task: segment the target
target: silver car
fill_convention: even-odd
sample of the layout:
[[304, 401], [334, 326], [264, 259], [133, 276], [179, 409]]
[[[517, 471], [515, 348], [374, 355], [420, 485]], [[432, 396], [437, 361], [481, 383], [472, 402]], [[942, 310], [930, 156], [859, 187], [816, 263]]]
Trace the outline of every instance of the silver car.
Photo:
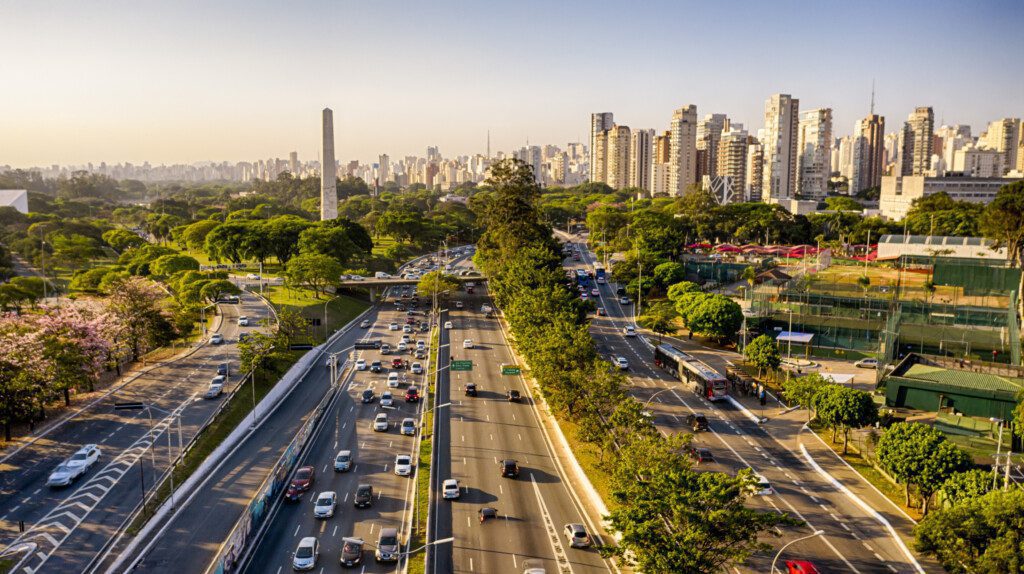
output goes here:
[[350, 450], [342, 450], [337, 453], [334, 463], [334, 470], [338, 472], [344, 472], [350, 470], [352, 462], [352, 454]]
[[301, 539], [293, 556], [293, 570], [300, 571], [310, 570], [314, 569], [318, 560], [319, 552], [318, 540], [314, 537], [306, 537]]
[[314, 516], [317, 518], [328, 518], [333, 517], [337, 501], [337, 496], [335, 492], [331, 491], [324, 491], [326, 492], [321, 492], [315, 501], [314, 510]]

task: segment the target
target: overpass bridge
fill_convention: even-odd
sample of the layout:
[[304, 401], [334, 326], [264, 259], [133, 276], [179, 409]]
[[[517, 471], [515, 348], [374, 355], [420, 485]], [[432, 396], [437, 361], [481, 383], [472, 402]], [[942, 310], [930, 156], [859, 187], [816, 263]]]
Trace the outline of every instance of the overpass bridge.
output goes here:
[[[368, 289], [371, 301], [376, 301], [379, 292], [387, 289], [387, 287], [417, 285], [420, 279], [410, 279], [398, 277], [392, 277], [383, 279], [372, 278], [368, 278], [357, 280], [346, 280], [339, 282], [338, 288], [359, 288]], [[448, 275], [448, 277], [461, 285], [471, 282], [478, 283], [486, 282], [486, 277], [476, 272], [472, 272], [467, 275]]]

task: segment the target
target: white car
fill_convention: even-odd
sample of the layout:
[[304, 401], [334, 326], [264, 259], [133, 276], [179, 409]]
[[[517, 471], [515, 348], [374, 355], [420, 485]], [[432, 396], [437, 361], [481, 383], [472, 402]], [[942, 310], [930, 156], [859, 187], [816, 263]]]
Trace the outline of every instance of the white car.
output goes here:
[[442, 492], [443, 499], [449, 500], [454, 499], [458, 499], [460, 496], [460, 488], [457, 479], [447, 479], [443, 481]]
[[474, 341], [471, 339], [465, 339], [463, 342], [463, 348], [466, 349], [473, 349], [474, 347]]
[[337, 453], [334, 463], [334, 470], [338, 472], [344, 472], [350, 470], [352, 462], [352, 454], [350, 450], [342, 450]]
[[394, 322], [390, 322], [388, 326], [388, 330], [391, 331], [398, 331], [399, 327], [398, 323]]
[[399, 476], [410, 476], [412, 472], [412, 456], [403, 454], [396, 456], [395, 461], [394, 473]]
[[391, 388], [397, 388], [399, 385], [399, 374], [393, 371], [388, 373], [387, 386]]
[[571, 547], [576, 548], [585, 548], [591, 546], [591, 540], [584, 526], [578, 523], [564, 525], [564, 533]]
[[364, 319], [360, 324], [360, 328], [368, 328], [370, 327], [372, 323], [368, 319]]
[[66, 462], [62, 462], [52, 471], [47, 480], [47, 486], [52, 487], [61, 487], [68, 486], [84, 472], [80, 469], [73, 469], [68, 466]]
[[381, 407], [391, 407], [394, 405], [394, 401], [393, 394], [389, 391], [384, 391], [380, 398], [380, 403]]
[[461, 309], [465, 306], [464, 305], [462, 301], [456, 301], [455, 304], [455, 308], [457, 309]]
[[406, 324], [402, 327], [403, 332], [408, 333], [412, 333], [413, 329], [412, 325]]
[[377, 432], [387, 432], [389, 428], [389, 421], [386, 413], [379, 413], [376, 417], [373, 424], [373, 430]]
[[293, 556], [293, 570], [300, 571], [313, 570], [317, 564], [319, 553], [319, 546], [316, 537], [306, 537], [301, 539]]
[[246, 316], [240, 316], [238, 319], [238, 325], [241, 326], [249, 326], [250, 322], [248, 317]]
[[623, 332], [624, 336], [629, 337], [635, 337], [637, 333], [636, 334], [636, 330], [635, 326], [628, 326], [624, 327]]
[[629, 370], [629, 361], [624, 357], [620, 356], [615, 358], [615, 363], [620, 370]]
[[762, 496], [768, 496], [774, 494], [774, 490], [767, 478], [759, 474], [755, 474], [757, 481], [751, 488], [751, 492], [755, 495]]
[[89, 470], [101, 455], [101, 451], [96, 444], [87, 444], [82, 447], [65, 462], [69, 468], [79, 472], [81, 474]]
[[854, 367], [861, 368], [876, 369], [878, 366], [878, 360], [874, 358], [864, 358], [855, 362]]
[[407, 343], [411, 342], [412, 338], [411, 334], [403, 334], [401, 338], [402, 343]]
[[355, 364], [355, 367], [357, 371], [363, 371], [367, 369], [367, 364], [365, 360], [363, 359], [358, 359]]
[[260, 278], [259, 274], [254, 273], [250, 273], [246, 275], [246, 278], [250, 280], [259, 280]]
[[622, 296], [619, 300], [620, 305], [627, 305], [631, 303], [630, 299], [626, 296]]
[[590, 294], [594, 297], [599, 297], [600, 294], [599, 289], [595, 288], [592, 288]]
[[450, 321], [446, 321], [444, 324], [444, 329], [448, 330], [453, 329], [453, 323]]
[[424, 370], [422, 366], [419, 362], [413, 362], [409, 370], [414, 374], [418, 375], [423, 374]]
[[399, 342], [397, 345], [397, 351], [401, 353], [406, 351], [408, 350], [408, 346], [406, 342]]
[[326, 491], [320, 493], [315, 502], [314, 511], [314, 516], [317, 518], [329, 518], [333, 516], [337, 502], [337, 496], [335, 492], [331, 491]]
[[210, 343], [216, 345], [222, 344], [224, 341], [222, 334], [216, 333], [212, 335], [210, 339]]
[[426, 342], [421, 340], [417, 340], [419, 341], [416, 341], [416, 350], [426, 350]]

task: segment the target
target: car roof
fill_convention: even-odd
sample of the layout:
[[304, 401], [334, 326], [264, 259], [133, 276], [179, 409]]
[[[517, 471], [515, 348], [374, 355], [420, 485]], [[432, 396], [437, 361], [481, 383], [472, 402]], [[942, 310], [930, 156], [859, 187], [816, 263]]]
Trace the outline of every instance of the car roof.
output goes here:
[[320, 493], [319, 492], [318, 498], [326, 496], [336, 497], [337, 496], [336, 492], [332, 491], [324, 491]]
[[318, 540], [314, 537], [310, 536], [302, 538], [299, 542], [299, 546], [310, 546], [314, 545]]
[[451, 479], [445, 479], [443, 482], [444, 485], [450, 485], [454, 484], [456, 485], [458, 484], [458, 480], [453, 478]]
[[351, 451], [349, 450], [340, 450], [338, 453], [338, 455], [351, 455]]
[[380, 531], [380, 537], [391, 536], [398, 536], [398, 528], [389, 527], [387, 528], [382, 528]]

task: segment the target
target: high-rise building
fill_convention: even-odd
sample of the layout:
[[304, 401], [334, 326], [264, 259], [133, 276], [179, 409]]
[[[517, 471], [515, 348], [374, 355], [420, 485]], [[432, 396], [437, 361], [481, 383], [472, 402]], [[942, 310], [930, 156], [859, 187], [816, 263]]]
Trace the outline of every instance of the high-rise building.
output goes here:
[[661, 134], [654, 136], [653, 147], [653, 153], [651, 173], [651, 186], [650, 191], [652, 196], [662, 196], [670, 194], [669, 187], [669, 177], [671, 162], [671, 131], [666, 131]]
[[608, 140], [609, 130], [604, 130], [592, 136], [591, 164], [590, 165], [590, 182], [605, 183], [607, 179]]
[[605, 183], [614, 189], [621, 189], [628, 186], [629, 177], [630, 161], [631, 129], [626, 126], [613, 125], [606, 133], [607, 142], [606, 161], [606, 176]]
[[764, 119], [765, 126], [762, 139], [763, 149], [763, 174], [761, 192], [763, 200], [791, 199], [795, 192], [796, 186], [797, 144], [799, 101], [786, 94], [775, 94], [766, 101]]
[[655, 131], [651, 129], [637, 129], [631, 133], [630, 157], [628, 185], [643, 190], [648, 193], [652, 192], [651, 183], [651, 173], [653, 162], [653, 143]]
[[941, 156], [946, 167], [951, 170], [955, 160], [955, 156], [956, 152], [964, 147], [973, 143], [970, 126], [957, 124], [950, 126], [944, 125], [939, 127], [935, 131], [936, 140], [941, 143], [941, 146], [935, 148], [934, 153]]
[[749, 137], [747, 149], [746, 168], [746, 176], [747, 180], [745, 192], [746, 200], [754, 202], [763, 201], [764, 197], [763, 191], [764, 157], [764, 147], [762, 143], [761, 133], [758, 137]]
[[324, 108], [322, 112], [322, 131], [323, 161], [321, 177], [321, 220], [336, 219], [338, 215], [336, 174], [337, 170], [334, 147], [333, 114], [331, 108]]
[[797, 182], [796, 192], [804, 199], [822, 200], [827, 195], [830, 170], [832, 135], [832, 108], [820, 108], [799, 113], [798, 133]]
[[698, 121], [696, 134], [697, 164], [697, 178], [701, 179], [704, 175], [717, 176], [717, 153], [718, 145], [722, 132], [729, 128], [729, 121], [726, 114], [708, 114], [702, 119]]
[[1006, 154], [996, 149], [982, 146], [968, 145], [956, 151], [953, 164], [948, 166], [950, 170], [961, 173], [967, 177], [994, 178], [1001, 177], [1010, 170], [1005, 167]]
[[662, 163], [669, 164], [671, 161], [671, 131], [669, 130], [655, 136], [653, 146], [654, 151], [653, 160], [654, 163]]
[[612, 128], [614, 121], [612, 112], [596, 113], [591, 114], [591, 133], [589, 166], [590, 172], [590, 181], [595, 182], [604, 182], [606, 178], [606, 162], [605, 157], [601, 154], [605, 152], [604, 146], [599, 151], [597, 139], [600, 135]]
[[718, 176], [728, 177], [734, 190], [742, 191], [745, 197], [747, 186], [747, 162], [749, 134], [743, 130], [731, 129], [722, 133], [718, 145], [716, 156], [717, 163], [715, 171]]
[[686, 193], [691, 186], [696, 183], [696, 136], [697, 110], [695, 105], [688, 105], [675, 110], [670, 125], [671, 138], [670, 136], [671, 153], [669, 175], [669, 195], [680, 196]]
[[1018, 150], [1021, 138], [1021, 120], [1017, 118], [1004, 118], [989, 123], [987, 130], [979, 139], [979, 144], [1003, 154], [1003, 173], [997, 175], [1004, 175], [1016, 167], [1018, 160]]
[[899, 173], [903, 175], [927, 175], [930, 171], [934, 140], [934, 115], [931, 107], [917, 107], [904, 124], [901, 134], [902, 138], [900, 149]]
[[296, 177], [300, 176], [299, 172], [299, 168], [298, 155], [296, 151], [292, 151], [289, 155], [289, 170], [292, 175]]
[[867, 189], [880, 186], [885, 164], [883, 155], [885, 150], [884, 137], [885, 120], [883, 116], [871, 114], [855, 123], [851, 164], [852, 173], [849, 182], [849, 191], [851, 195]]

